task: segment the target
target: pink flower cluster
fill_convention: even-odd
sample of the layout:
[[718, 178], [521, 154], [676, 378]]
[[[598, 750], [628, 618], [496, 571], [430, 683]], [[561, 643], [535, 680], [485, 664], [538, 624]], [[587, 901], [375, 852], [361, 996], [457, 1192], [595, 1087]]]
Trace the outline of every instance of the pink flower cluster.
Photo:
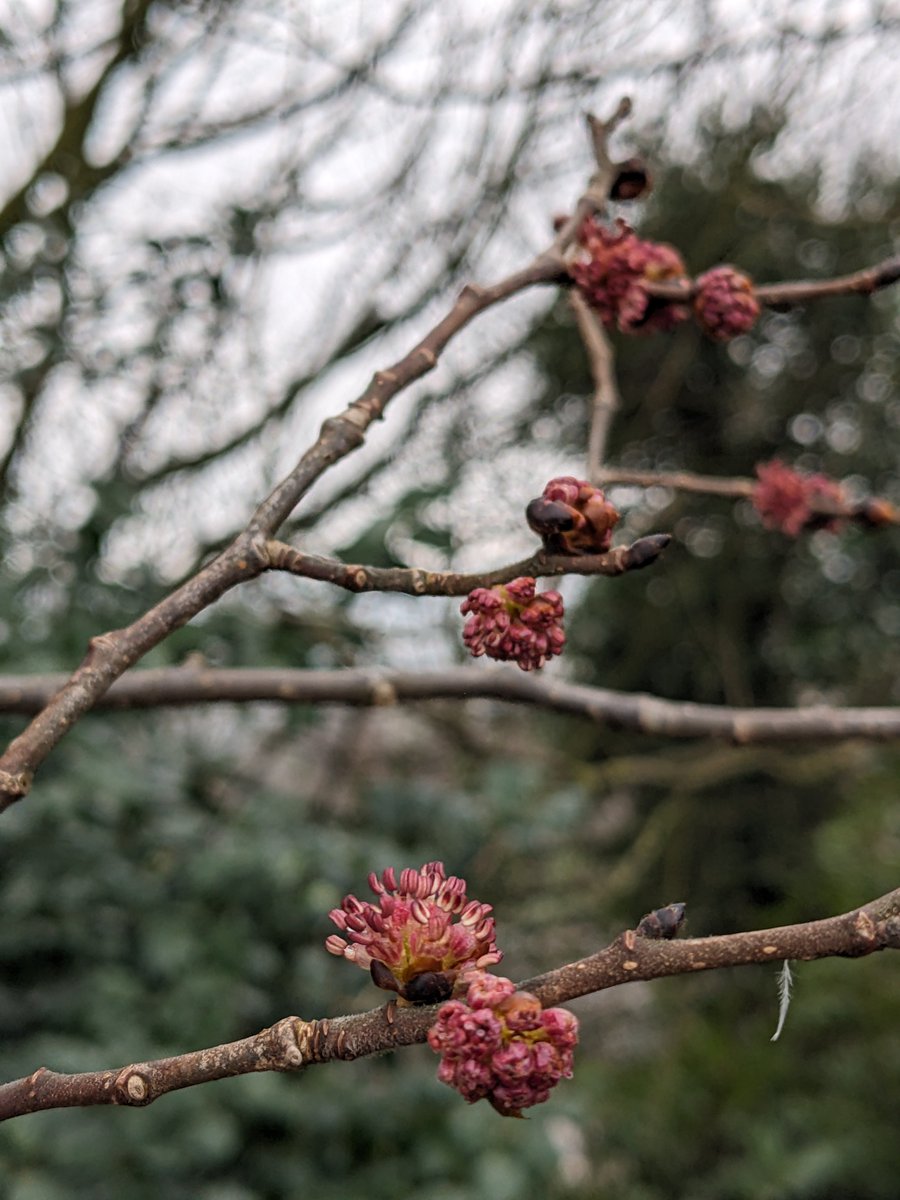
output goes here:
[[620, 513], [606, 498], [602, 490], [583, 480], [568, 476], [555, 478], [549, 481], [540, 497], [530, 502], [526, 510], [526, 518], [531, 528], [540, 536], [548, 553], [574, 555], [605, 553], [610, 547], [614, 528], [620, 519]]
[[627, 333], [670, 330], [690, 316], [690, 310], [686, 304], [653, 301], [645, 286], [647, 282], [661, 282], [685, 277], [686, 271], [682, 258], [672, 246], [640, 239], [622, 219], [617, 220], [615, 229], [609, 229], [593, 218], [583, 223], [579, 237], [585, 256], [570, 264], [570, 274], [589, 304], [597, 310], [604, 324]]
[[463, 630], [463, 641], [474, 657], [486, 656], [501, 661], [515, 661], [523, 671], [542, 668], [548, 659], [561, 653], [565, 640], [563, 628], [564, 608], [561, 593], [551, 590], [536, 595], [534, 578], [521, 577], [506, 585], [474, 589], [460, 607], [460, 612], [468, 617]]
[[846, 515], [846, 499], [840, 485], [823, 474], [803, 475], [777, 460], [755, 466], [758, 479], [752, 494], [752, 502], [767, 528], [779, 530], [790, 536], [798, 536], [803, 530], [815, 527], [834, 531], [839, 525], [841, 516]]
[[760, 306], [754, 294], [751, 279], [730, 266], [725, 265], [711, 269], [696, 280], [697, 290], [693, 303], [694, 313], [701, 328], [710, 338], [720, 341], [728, 341], [752, 328], [759, 315]]
[[[398, 883], [393, 867], [384, 871], [380, 878], [374, 873], [369, 875], [369, 885], [377, 898], [375, 905], [349, 894], [328, 916], [345, 936], [331, 935], [324, 944], [329, 951], [371, 971], [374, 981], [403, 995], [410, 989], [409, 999], [416, 1001], [446, 998], [463, 971], [488, 967], [501, 961], [502, 953], [496, 948], [492, 905], [467, 900], [465, 880], [447, 875], [442, 861], [427, 862], [419, 869], [402, 869]], [[430, 986], [439, 985], [430, 995], [416, 989], [414, 981], [427, 974]]]
[[481, 973], [471, 975], [466, 1000], [452, 1000], [442, 1007], [428, 1037], [429, 1046], [442, 1056], [437, 1078], [458, 1090], [470, 1104], [485, 1098], [504, 1116], [520, 1117], [522, 1109], [544, 1102], [560, 1079], [572, 1077], [573, 1050], [578, 1038], [578, 1018], [561, 1008], [543, 1009], [538, 998], [528, 992], [518, 992], [510, 980]]

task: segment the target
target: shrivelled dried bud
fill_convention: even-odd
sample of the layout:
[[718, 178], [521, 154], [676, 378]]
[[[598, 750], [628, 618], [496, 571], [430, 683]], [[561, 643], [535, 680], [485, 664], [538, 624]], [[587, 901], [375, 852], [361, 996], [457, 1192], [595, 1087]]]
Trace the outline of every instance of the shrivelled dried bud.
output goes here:
[[652, 178], [646, 166], [640, 158], [634, 157], [618, 164], [618, 172], [610, 190], [610, 198], [617, 201], [627, 201], [635, 199], [652, 190], [653, 183]]
[[526, 509], [526, 518], [530, 527], [541, 537], [546, 551], [552, 554], [579, 555], [605, 553], [610, 547], [614, 528], [620, 519], [620, 513], [606, 498], [602, 490], [574, 477], [558, 477], [548, 482], [541, 496], [531, 501]]
[[767, 528], [780, 530], [790, 536], [797, 536], [804, 530], [817, 528], [834, 531], [840, 526], [841, 518], [848, 515], [847, 501], [841, 486], [835, 481], [822, 474], [803, 475], [777, 460], [755, 466], [758, 479], [752, 494], [752, 502]]
[[573, 1051], [579, 1034], [576, 1016], [561, 1008], [543, 1009], [538, 998], [529, 993], [517, 991], [509, 979], [478, 973], [471, 976], [465, 1002], [455, 999], [444, 1005], [427, 1037], [430, 1047], [442, 1056], [437, 1078], [458, 1090], [470, 1104], [485, 1098], [501, 1115], [519, 1117], [523, 1109], [544, 1102], [560, 1079], [572, 1076]]
[[499, 963], [503, 955], [496, 947], [491, 905], [467, 899], [465, 880], [447, 875], [442, 862], [427, 862], [418, 870], [407, 868], [400, 872], [399, 885], [393, 868], [369, 876], [369, 886], [378, 898], [375, 905], [349, 895], [328, 915], [345, 936], [331, 935], [325, 942], [327, 950], [369, 971], [377, 986], [396, 992], [411, 1003], [434, 1003], [450, 996], [455, 985], [464, 986], [464, 973]]
[[645, 915], [638, 924], [636, 931], [639, 936], [650, 939], [658, 939], [669, 940], [676, 936], [684, 920], [686, 908], [685, 904], [677, 901]]
[[590, 305], [596, 309], [605, 326], [629, 333], [669, 330], [690, 316], [688, 305], [651, 298], [645, 285], [650, 282], [658, 283], [683, 277], [687, 274], [681, 257], [672, 246], [641, 240], [623, 220], [617, 220], [615, 229], [608, 229], [592, 217], [584, 222], [579, 237], [584, 256], [570, 264], [570, 274]]
[[506, 585], [474, 589], [460, 607], [460, 612], [469, 617], [463, 629], [463, 640], [474, 657], [486, 656], [501, 661], [515, 661], [521, 669], [527, 671], [542, 668], [550, 657], [561, 654], [565, 641], [563, 628], [564, 608], [560, 592], [550, 590], [536, 595], [534, 578], [522, 577]]
[[727, 265], [723, 265], [712, 269], [699, 277], [696, 282], [697, 289], [693, 304], [695, 316], [702, 330], [713, 340], [727, 341], [749, 330], [755, 324], [760, 312], [760, 306], [754, 294], [752, 282], [748, 276]]

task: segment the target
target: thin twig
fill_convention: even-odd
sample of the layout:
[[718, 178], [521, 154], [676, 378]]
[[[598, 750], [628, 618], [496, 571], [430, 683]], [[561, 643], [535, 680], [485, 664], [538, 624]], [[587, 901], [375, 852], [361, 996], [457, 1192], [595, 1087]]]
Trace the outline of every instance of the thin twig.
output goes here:
[[594, 387], [587, 458], [587, 479], [594, 484], [598, 484], [612, 420], [621, 405], [615, 370], [614, 351], [599, 318], [578, 290], [573, 289], [570, 295], [570, 302], [587, 355]]
[[[900, 254], [851, 274], [824, 280], [804, 280], [754, 286], [753, 291], [759, 303], [771, 308], [787, 308], [813, 300], [827, 297], [853, 294], [868, 295], [900, 280]], [[684, 304], [697, 294], [697, 280], [686, 278], [675, 283], [649, 282], [642, 284], [651, 297]]]
[[[639, 471], [613, 467], [601, 467], [596, 482], [605, 485], [634, 485], [646, 488], [661, 487], [673, 490], [738, 499], [751, 498], [759, 484], [759, 480], [743, 477], [712, 477], [690, 472]], [[804, 499], [812, 515], [854, 521], [870, 529], [900, 524], [900, 509], [884, 498], [872, 497], [856, 502], [827, 493], [813, 491]]]
[[[678, 739], [718, 738], [735, 744], [826, 743], [850, 739], [885, 741], [900, 739], [900, 708], [880, 707], [864, 708], [815, 705], [798, 708], [739, 708], [661, 699], [647, 694], [622, 692], [569, 683], [550, 674], [546, 677], [523, 673], [513, 666], [474, 665], [421, 673], [378, 668], [329, 671], [281, 668], [219, 669], [193, 666], [145, 670], [122, 677], [96, 703], [97, 710], [120, 710], [219, 703], [273, 702], [314, 705], [389, 706], [426, 701], [487, 699], [535, 707], [589, 719], [598, 725], [659, 738]], [[62, 675], [8, 676], [0, 676], [0, 714], [38, 712], [65, 679]]]
[[269, 568], [337, 585], [353, 592], [374, 591], [400, 592], [412, 595], [453, 596], [466, 595], [477, 587], [489, 587], [523, 577], [553, 577], [565, 574], [614, 576], [646, 567], [656, 560], [672, 539], [669, 534], [652, 534], [639, 539], [630, 545], [617, 546], [603, 554], [577, 556], [551, 555], [541, 550], [523, 560], [496, 569], [466, 574], [427, 571], [419, 568], [381, 568], [345, 563], [328, 557], [306, 554], [286, 544], [273, 540], [265, 543]]
[[[247, 1039], [164, 1059], [127, 1065], [122, 1068], [68, 1075], [41, 1067], [29, 1076], [0, 1086], [0, 1120], [54, 1108], [106, 1105], [144, 1106], [170, 1092], [224, 1078], [263, 1071], [296, 1072], [315, 1064], [366, 1057], [424, 1041], [438, 1011], [438, 1006], [400, 1008], [389, 1005], [359, 1015], [308, 1021], [292, 1015]], [[899, 888], [876, 901], [840, 916], [772, 929], [703, 938], [666, 940], [627, 930], [600, 952], [523, 982], [520, 987], [537, 995], [545, 1006], [555, 1005], [630, 982], [753, 964], [832, 957], [862, 957], [882, 949], [900, 949], [900, 892]]]

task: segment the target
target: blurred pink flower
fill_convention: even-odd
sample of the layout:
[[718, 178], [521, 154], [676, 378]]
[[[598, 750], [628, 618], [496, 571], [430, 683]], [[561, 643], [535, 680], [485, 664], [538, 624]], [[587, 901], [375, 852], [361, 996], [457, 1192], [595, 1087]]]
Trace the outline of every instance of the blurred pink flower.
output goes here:
[[760, 306], [754, 294], [752, 282], [749, 277], [730, 266], [724, 265], [709, 270], [697, 279], [697, 291], [693, 302], [695, 315], [700, 326], [707, 335], [714, 340], [727, 341], [749, 330], [759, 317]]
[[778, 460], [755, 465], [758, 479], [752, 494], [752, 502], [767, 528], [779, 530], [790, 536], [798, 536], [805, 528], [823, 528], [833, 531], [839, 527], [841, 516], [845, 515], [846, 498], [840, 485], [823, 474], [803, 475]]
[[589, 218], [582, 226], [578, 237], [585, 255], [570, 264], [570, 274], [589, 304], [597, 310], [604, 325], [627, 333], [667, 331], [690, 316], [688, 305], [654, 300], [644, 287], [647, 282], [662, 282], [684, 277], [686, 272], [682, 258], [672, 246], [641, 240], [623, 220], [617, 220], [615, 229], [608, 228], [595, 219]]
[[475, 658], [484, 655], [497, 660], [514, 661], [525, 671], [541, 668], [549, 658], [561, 654], [565, 641], [563, 628], [564, 608], [561, 595], [556, 590], [535, 594], [535, 579], [523, 576], [506, 585], [474, 589], [460, 607], [461, 614], [469, 616], [463, 630], [463, 641]]

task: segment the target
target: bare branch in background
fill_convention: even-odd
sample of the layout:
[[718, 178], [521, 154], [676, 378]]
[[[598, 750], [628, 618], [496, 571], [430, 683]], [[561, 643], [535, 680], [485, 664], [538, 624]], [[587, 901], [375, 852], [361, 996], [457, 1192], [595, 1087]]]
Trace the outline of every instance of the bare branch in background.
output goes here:
[[601, 481], [602, 465], [612, 421], [621, 404], [615, 373], [615, 358], [612, 345], [598, 316], [578, 291], [574, 289], [570, 295], [570, 301], [587, 355], [594, 386], [587, 458], [587, 479], [597, 486]]
[[[829, 279], [809, 281], [787, 281], [782, 283], [753, 286], [753, 294], [761, 304], [774, 309], [783, 309], [824, 298], [846, 295], [869, 295], [900, 280], [900, 256], [892, 256], [872, 266], [847, 275]], [[698, 294], [695, 280], [686, 279], [678, 282], [666, 283], [647, 282], [646, 289], [649, 295], [662, 300], [683, 303]]]
[[[653, 737], [679, 739], [719, 739], [737, 744], [824, 743], [854, 739], [891, 742], [900, 738], [900, 708], [881, 707], [865, 708], [813, 705], [795, 708], [740, 708], [661, 699], [647, 694], [627, 693], [570, 683], [550, 676], [527, 675], [511, 667], [461, 667], [419, 672], [391, 670], [385, 668], [325, 670], [262, 668], [228, 669], [189, 666], [146, 670], [123, 676], [93, 704], [99, 711], [265, 701], [292, 704], [387, 707], [430, 700], [461, 700], [488, 699], [546, 709], [584, 718], [602, 726]], [[29, 714], [40, 711], [65, 681], [64, 675], [0, 676], [0, 713]]]

